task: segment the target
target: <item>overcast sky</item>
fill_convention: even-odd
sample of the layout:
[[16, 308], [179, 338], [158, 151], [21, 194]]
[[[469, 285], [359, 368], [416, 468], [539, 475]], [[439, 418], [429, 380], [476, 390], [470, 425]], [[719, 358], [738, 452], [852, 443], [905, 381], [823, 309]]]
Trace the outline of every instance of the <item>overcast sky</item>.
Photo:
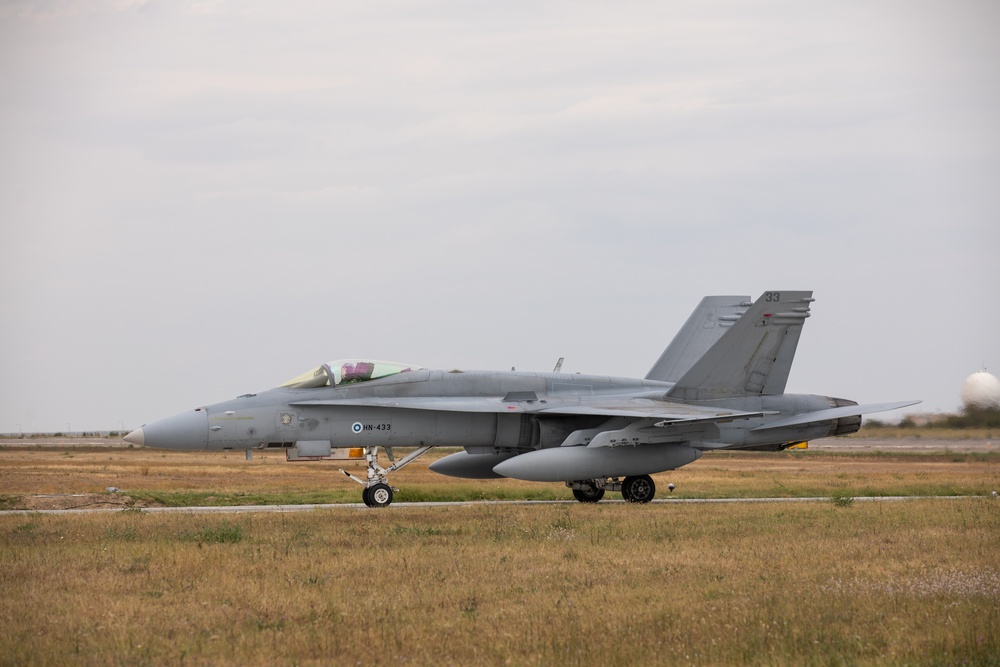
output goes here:
[[811, 288], [817, 299], [803, 333], [787, 390], [875, 402], [923, 398], [916, 411], [957, 411], [964, 377], [984, 366], [1000, 373], [1000, 5], [995, 1], [848, 1], [450, 2], [0, 0], [0, 432], [127, 429], [204, 404], [271, 387], [321, 362], [346, 357], [389, 359], [435, 368], [550, 370], [561, 355], [567, 371], [642, 377], [703, 295]]

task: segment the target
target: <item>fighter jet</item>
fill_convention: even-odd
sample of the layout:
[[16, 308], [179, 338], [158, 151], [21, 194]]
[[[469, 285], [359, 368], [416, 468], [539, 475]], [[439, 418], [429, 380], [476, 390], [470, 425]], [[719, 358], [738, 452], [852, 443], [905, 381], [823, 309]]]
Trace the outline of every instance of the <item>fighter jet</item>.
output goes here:
[[[273, 389], [198, 408], [141, 427], [124, 437], [129, 443], [167, 449], [214, 450], [284, 449], [292, 461], [365, 459], [366, 479], [343, 472], [363, 486], [362, 498], [369, 507], [388, 507], [395, 491], [387, 477], [436, 446], [465, 448], [430, 464], [432, 472], [473, 479], [504, 477], [543, 482], [564, 482], [580, 502], [597, 502], [610, 490], [635, 503], [647, 503], [656, 496], [652, 474], [681, 467], [700, 458], [705, 451], [723, 449], [780, 450], [808, 440], [852, 433], [860, 428], [862, 414], [903, 408], [921, 401], [859, 405], [851, 400], [813, 395], [792, 395], [783, 393], [804, 322], [810, 315], [811, 291], [767, 291], [752, 304], [745, 296], [705, 297], [644, 379], [550, 372], [432, 370], [409, 364], [358, 359], [340, 360], [321, 365]], [[391, 465], [381, 467], [378, 449], [384, 449]], [[395, 449], [410, 448], [410, 452], [396, 461]]]

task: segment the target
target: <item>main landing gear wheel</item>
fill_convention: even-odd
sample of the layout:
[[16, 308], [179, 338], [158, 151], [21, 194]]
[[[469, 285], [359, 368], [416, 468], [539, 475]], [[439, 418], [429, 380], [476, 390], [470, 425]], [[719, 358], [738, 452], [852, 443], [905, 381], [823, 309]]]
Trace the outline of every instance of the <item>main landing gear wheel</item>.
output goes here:
[[576, 488], [572, 489], [574, 497], [579, 501], [585, 503], [597, 503], [604, 497], [605, 491], [603, 488], [599, 488], [593, 484], [589, 484], [584, 488]]
[[655, 485], [651, 477], [647, 475], [640, 475], [642, 476], [627, 477], [623, 480], [621, 491], [624, 501], [635, 503], [647, 503], [651, 501], [655, 494]]
[[363, 500], [368, 507], [386, 507], [392, 502], [393, 494], [392, 488], [383, 483], [378, 483], [363, 490]]

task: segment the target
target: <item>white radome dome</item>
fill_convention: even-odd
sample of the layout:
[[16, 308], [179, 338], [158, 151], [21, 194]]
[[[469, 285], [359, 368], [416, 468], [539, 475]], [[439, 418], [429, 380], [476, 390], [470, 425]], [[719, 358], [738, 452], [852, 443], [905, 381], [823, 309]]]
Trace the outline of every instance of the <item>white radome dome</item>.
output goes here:
[[1000, 379], [985, 371], [980, 371], [970, 375], [965, 381], [961, 393], [961, 398], [964, 405], [971, 408], [1000, 408]]

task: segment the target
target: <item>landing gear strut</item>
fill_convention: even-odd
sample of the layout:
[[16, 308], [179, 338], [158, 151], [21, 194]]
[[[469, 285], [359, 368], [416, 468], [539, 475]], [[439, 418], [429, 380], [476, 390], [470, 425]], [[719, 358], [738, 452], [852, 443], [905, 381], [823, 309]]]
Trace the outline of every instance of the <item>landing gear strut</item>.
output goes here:
[[379, 465], [377, 453], [378, 447], [364, 447], [365, 458], [367, 463], [367, 479], [363, 480], [342, 469], [339, 471], [363, 486], [362, 499], [367, 507], [386, 507], [392, 503], [394, 491], [399, 491], [388, 484], [388, 473], [394, 472], [402, 468], [418, 458], [431, 449], [433, 446], [425, 446], [416, 449], [397, 462], [394, 457], [392, 447], [385, 447], [386, 452], [392, 464], [389, 468], [383, 468]]

